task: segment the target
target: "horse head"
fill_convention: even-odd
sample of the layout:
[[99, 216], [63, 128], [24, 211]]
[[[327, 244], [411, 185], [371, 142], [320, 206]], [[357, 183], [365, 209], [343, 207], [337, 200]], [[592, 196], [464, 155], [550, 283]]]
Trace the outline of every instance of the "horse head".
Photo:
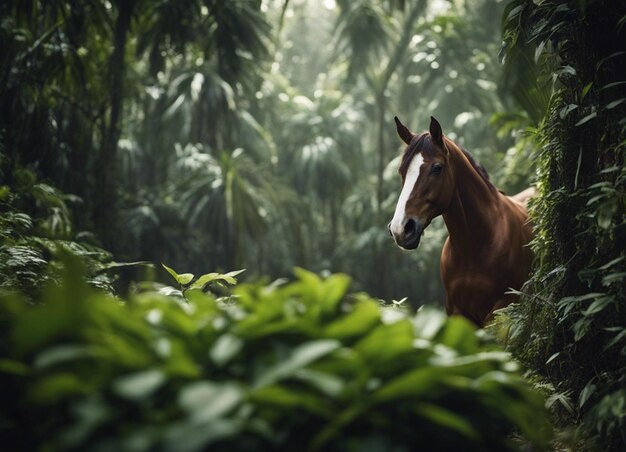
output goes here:
[[402, 187], [393, 218], [388, 226], [390, 233], [398, 246], [407, 249], [415, 249], [419, 244], [422, 233], [434, 218], [444, 213], [450, 205], [455, 189], [455, 184], [452, 167], [449, 163], [450, 152], [439, 122], [432, 116], [429, 131], [418, 135], [412, 132], [395, 117], [397, 132], [407, 146], [403, 154], [399, 172], [402, 182]]

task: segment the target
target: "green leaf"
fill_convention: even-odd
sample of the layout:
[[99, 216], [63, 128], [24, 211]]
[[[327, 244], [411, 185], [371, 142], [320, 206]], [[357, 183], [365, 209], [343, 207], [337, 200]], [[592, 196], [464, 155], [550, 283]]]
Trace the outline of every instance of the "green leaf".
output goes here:
[[454, 316], [449, 318], [437, 337], [438, 342], [448, 346], [462, 353], [473, 353], [478, 351], [479, 347], [478, 341], [475, 330], [475, 326], [466, 319], [458, 316]]
[[330, 339], [323, 339], [305, 343], [295, 348], [289, 357], [271, 367], [261, 374], [255, 381], [254, 386], [259, 387], [269, 385], [291, 375], [296, 371], [302, 368], [324, 356], [338, 349], [341, 345], [339, 341]]
[[178, 281], [178, 273], [177, 273], [162, 262], [161, 263], [161, 264], [166, 271], [176, 280], [177, 283]]
[[603, 64], [611, 59], [621, 56], [625, 54], [626, 54], [626, 51], [617, 51], [602, 59], [598, 62], [596, 64], [596, 69], [598, 70]]
[[561, 119], [565, 119], [570, 112], [579, 107], [578, 106], [578, 105], [573, 104], [569, 104], [560, 111], [559, 115]]
[[479, 436], [476, 431], [468, 420], [446, 409], [432, 404], [420, 403], [416, 410], [419, 415], [427, 419], [433, 423], [445, 429], [450, 429], [455, 431], [470, 439], [476, 440]]
[[322, 290], [320, 295], [322, 304], [325, 312], [330, 313], [334, 311], [345, 295], [352, 279], [346, 275], [340, 274], [335, 274], [328, 277], [322, 284]]
[[313, 439], [311, 447], [312, 450], [321, 450], [323, 445], [335, 437], [341, 434], [343, 428], [348, 425], [364, 413], [368, 411], [369, 404], [361, 401], [362, 402], [356, 402], [348, 406], [342, 411], [335, 415], [329, 423], [325, 424], [323, 429]]
[[302, 268], [296, 267], [293, 271], [302, 285], [303, 289], [303, 293], [312, 301], [316, 303], [320, 303], [320, 289], [323, 283], [321, 278], [314, 273], [309, 271]]
[[[452, 349], [446, 351], [440, 352], [430, 359], [430, 363], [438, 366], [447, 367], [454, 367], [458, 373], [463, 375], [468, 374], [486, 372], [492, 370], [496, 367], [501, 366], [510, 361], [511, 357], [506, 351], [485, 351], [459, 356]], [[508, 364], [509, 370], [516, 370], [518, 365], [513, 361]], [[438, 347], [438, 351], [441, 349]]]
[[282, 409], [290, 408], [308, 411], [312, 413], [326, 417], [331, 417], [333, 414], [333, 410], [323, 402], [323, 399], [316, 395], [312, 395], [300, 390], [292, 390], [284, 386], [274, 385], [257, 388], [250, 395], [250, 400], [261, 405], [269, 405], [278, 407]]
[[429, 367], [416, 369], [394, 379], [379, 389], [373, 396], [375, 400], [381, 401], [404, 400], [408, 397], [415, 397], [430, 393], [436, 386], [443, 387], [444, 383], [442, 380], [446, 376], [439, 368]]
[[595, 391], [596, 389], [596, 385], [592, 383], [593, 379], [591, 379], [583, 389], [580, 394], [579, 397], [579, 407], [582, 408], [591, 396]]
[[313, 386], [323, 393], [331, 397], [338, 397], [343, 390], [345, 385], [342, 379], [329, 373], [316, 371], [306, 368], [308, 369], [300, 369], [294, 373], [294, 378], [304, 381]]
[[149, 396], [162, 386], [166, 380], [166, 376], [161, 370], [155, 369], [150, 369], [119, 377], [113, 384], [113, 389], [115, 393], [124, 398], [131, 400], [140, 400]]
[[541, 41], [537, 46], [535, 50], [534, 58], [534, 62], [537, 63], [542, 54], [546, 44], [546, 41]]
[[576, 321], [572, 327], [572, 329], [575, 333], [574, 337], [574, 341], [577, 342], [583, 338], [589, 331], [591, 322], [586, 316], [581, 318]]
[[583, 89], [581, 93], [581, 96], [580, 101], [582, 102], [586, 96], [593, 85], [593, 82], [589, 82]]
[[555, 72], [560, 75], [564, 74], [575, 75], [576, 75], [576, 71], [572, 66], [568, 65], [564, 66], [563, 66]]
[[211, 349], [210, 354], [211, 359], [220, 367], [232, 360], [239, 352], [242, 348], [244, 344], [242, 340], [236, 336], [228, 333], [219, 337]]
[[356, 344], [354, 349], [363, 356], [364, 359], [370, 362], [370, 366], [378, 371], [388, 362], [396, 360], [401, 356], [413, 350], [413, 329], [410, 320], [401, 320], [395, 323], [387, 325], [381, 325], [376, 328], [367, 336]]
[[8, 197], [8, 196], [11, 192], [9, 187], [5, 185], [4, 186], [0, 186], [0, 201], [2, 201], [6, 198]]
[[595, 314], [603, 310], [605, 307], [614, 302], [614, 298], [607, 296], [599, 298], [592, 302], [592, 303], [584, 312], [583, 310], [583, 315], [587, 316]]
[[21, 362], [7, 359], [0, 359], [0, 373], [24, 376], [28, 375], [30, 372], [30, 368]]
[[569, 397], [568, 393], [555, 393], [548, 397], [545, 403], [547, 408], [549, 409], [557, 402], [561, 404], [570, 414], [574, 414], [574, 408]]
[[584, 124], [589, 121], [597, 117], [597, 112], [593, 112], [587, 115], [580, 120], [575, 124], [575, 126], [579, 126]]
[[[518, 5], [511, 9], [511, 10], [506, 17], [505, 22], [509, 22], [513, 19], [517, 19], [520, 14], [523, 10], [524, 9], [524, 5]], [[507, 8], [512, 6], [515, 4], [512, 2], [507, 5]]]
[[604, 350], [607, 350], [622, 340], [626, 337], [626, 328], [623, 328], [617, 327], [622, 330], [616, 335], [614, 336], [612, 340], [607, 343], [604, 348]]
[[555, 353], [549, 357], [545, 364], [549, 364], [551, 362], [559, 356], [561, 352], [557, 352]]
[[185, 94], [180, 94], [176, 99], [166, 110], [163, 114], [163, 118], [167, 120], [169, 120], [174, 116], [184, 103], [186, 98]]
[[369, 300], [365, 300], [356, 304], [348, 315], [342, 316], [329, 324], [324, 330], [324, 336], [334, 338], [343, 339], [351, 337], [363, 335], [369, 332], [375, 326], [380, 323], [380, 309], [375, 302]]
[[29, 388], [29, 399], [33, 401], [37, 404], [54, 404], [67, 397], [86, 393], [88, 389], [85, 384], [79, 376], [73, 373], [65, 372], [67, 373], [59, 373], [51, 375], [47, 375], [42, 379], [38, 381]]
[[68, 344], [52, 347], [47, 349], [38, 354], [34, 362], [34, 367], [40, 369], [55, 365], [61, 363], [91, 356], [94, 356], [89, 346], [80, 344]]
[[205, 274], [201, 276], [192, 284], [191, 289], [202, 289], [208, 284], [215, 280], [219, 275], [218, 273], [208, 273], [210, 274]]
[[179, 403], [183, 409], [187, 412], [194, 421], [205, 423], [227, 414], [240, 404], [243, 399], [243, 393], [241, 389], [233, 383], [222, 383], [220, 384], [207, 381], [199, 381], [188, 385], [183, 388], [179, 396]]
[[577, 296], [573, 296], [565, 297], [559, 301], [559, 303], [560, 307], [561, 307], [571, 302], [578, 302], [596, 298], [607, 295], [603, 293], [597, 293], [593, 292], [595, 293], [590, 293], [583, 295]]
[[226, 275], [220, 275], [216, 278], [214, 279], [217, 281], [224, 281], [228, 283], [229, 284], [233, 285], [237, 283], [237, 280], [234, 278], [230, 276]]
[[626, 81], [620, 81], [616, 82], [613, 82], [603, 86], [601, 89], [602, 90], [607, 89], [626, 84]]
[[193, 279], [194, 275], [190, 273], [186, 273], [178, 275], [178, 280], [179, 284], [183, 285], [187, 285]]
[[237, 284], [237, 280], [233, 277], [245, 271], [245, 269], [242, 269], [224, 274], [216, 273], [215, 272], [206, 274], [201, 276], [195, 281], [191, 287], [193, 289], [202, 289], [208, 284], [219, 281], [224, 281], [232, 285]]
[[412, 320], [416, 336], [430, 341], [437, 335], [444, 326], [447, 320], [445, 314], [440, 310], [426, 306], [422, 306]]
[[246, 269], [239, 269], [241, 270], [237, 270], [226, 273], [225, 276], [233, 277], [233, 278], [238, 275], [246, 271]]
[[608, 104], [607, 103], [606, 109], [610, 110], [618, 106], [626, 101], [626, 98], [622, 98], [613, 101]]
[[600, 267], [599, 266], [599, 270], [606, 270], [618, 263], [624, 260], [626, 258], [623, 256], [619, 256], [621, 257], [616, 258], [605, 264]]
[[608, 286], [616, 282], [620, 282], [620, 283], [626, 280], [626, 272], [615, 272], [605, 275], [602, 279], [602, 283], [604, 286]]
[[174, 270], [162, 263], [163, 264], [161, 264], [180, 285], [185, 285], [187, 284], [193, 279], [194, 275], [189, 273], [181, 274], [180, 275], [174, 271]]
[[238, 419], [228, 419], [218, 418], [208, 422], [188, 421], [187, 420], [169, 424], [165, 429], [164, 437], [165, 443], [163, 449], [168, 451], [185, 452], [196, 452], [206, 450], [211, 450], [210, 445], [221, 440], [237, 436], [244, 429], [244, 423]]

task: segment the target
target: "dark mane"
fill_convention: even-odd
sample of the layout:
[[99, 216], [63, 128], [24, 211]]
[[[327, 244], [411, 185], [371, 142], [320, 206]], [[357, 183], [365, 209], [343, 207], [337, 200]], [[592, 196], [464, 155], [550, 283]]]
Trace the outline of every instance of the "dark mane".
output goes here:
[[490, 179], [489, 175], [485, 168], [479, 163], [475, 161], [473, 157], [466, 149], [459, 145], [457, 145], [458, 147], [463, 153], [470, 163], [474, 169], [481, 177], [485, 182], [489, 189], [492, 190], [497, 191], [497, 188], [493, 184]]
[[[399, 170], [400, 174], [404, 177], [412, 160], [416, 154], [423, 151], [430, 154], [433, 150], [433, 145], [430, 133], [426, 132], [415, 136], [404, 152]], [[497, 188], [493, 185], [485, 168], [475, 160], [471, 154], [466, 149], [447, 138], [443, 138], [460, 150], [470, 163], [473, 168], [482, 178], [490, 190], [497, 191]]]

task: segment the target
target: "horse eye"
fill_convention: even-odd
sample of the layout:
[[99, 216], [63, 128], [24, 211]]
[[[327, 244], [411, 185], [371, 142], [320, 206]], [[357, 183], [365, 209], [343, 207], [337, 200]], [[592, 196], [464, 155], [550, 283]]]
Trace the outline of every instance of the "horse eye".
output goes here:
[[430, 173], [430, 174], [437, 175], [441, 174], [443, 167], [441, 164], [437, 163], [434, 163], [432, 167]]

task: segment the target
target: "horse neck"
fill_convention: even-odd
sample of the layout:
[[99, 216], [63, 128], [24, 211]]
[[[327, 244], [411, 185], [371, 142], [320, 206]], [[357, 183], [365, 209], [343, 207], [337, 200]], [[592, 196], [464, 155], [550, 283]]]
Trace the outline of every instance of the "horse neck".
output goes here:
[[467, 254], [475, 253], [477, 248], [487, 240], [493, 236], [495, 231], [494, 218], [500, 203], [498, 192], [486, 182], [473, 166], [461, 150], [454, 145], [450, 146], [450, 159], [454, 173], [456, 187], [449, 208], [443, 215], [444, 221], [448, 230], [451, 244], [456, 253]]

